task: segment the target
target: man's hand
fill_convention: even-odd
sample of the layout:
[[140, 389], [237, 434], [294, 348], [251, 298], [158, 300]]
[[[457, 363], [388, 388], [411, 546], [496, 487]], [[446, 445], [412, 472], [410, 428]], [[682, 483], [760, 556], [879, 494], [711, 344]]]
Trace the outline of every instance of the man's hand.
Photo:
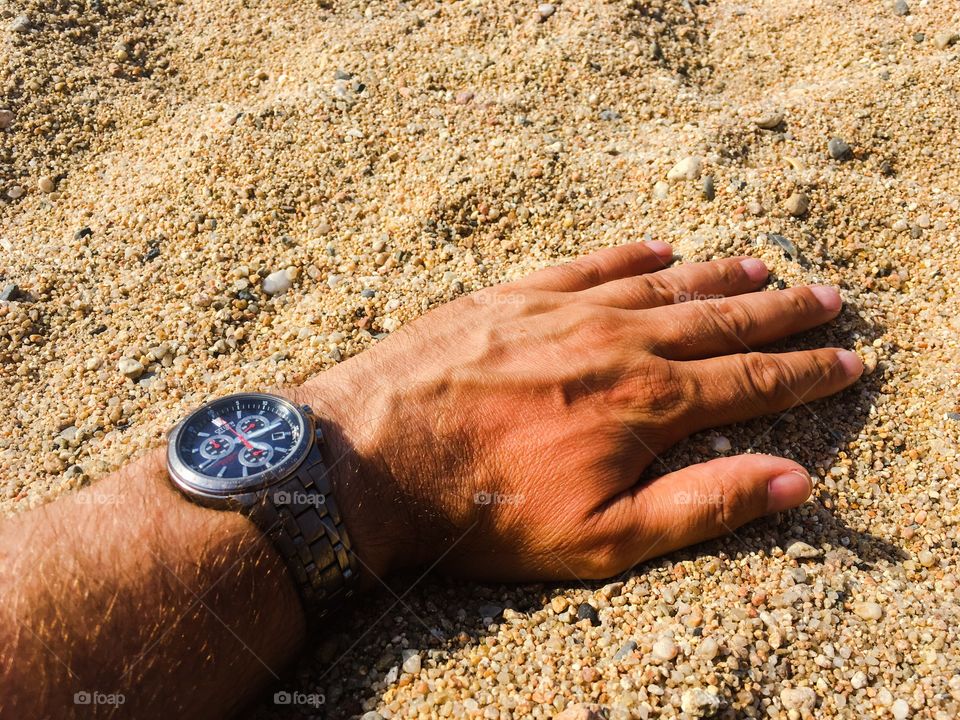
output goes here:
[[604, 250], [567, 265], [538, 272], [518, 282], [484, 290], [437, 309], [370, 350], [313, 379], [297, 392], [326, 418], [345, 518], [362, 562], [376, 575], [405, 564], [441, 563], [447, 571], [493, 579], [599, 578], [613, 575], [645, 559], [728, 532], [758, 516], [796, 506], [809, 497], [809, 474], [794, 462], [761, 454], [720, 458], [641, 484], [640, 475], [662, 451], [697, 430], [776, 412], [838, 392], [858, 379], [863, 367], [856, 353], [834, 348], [776, 354], [756, 353], [758, 347], [833, 319], [842, 303], [836, 289], [818, 286], [759, 292], [769, 273], [758, 259], [735, 258], [668, 268], [672, 252], [666, 243], [652, 242]]

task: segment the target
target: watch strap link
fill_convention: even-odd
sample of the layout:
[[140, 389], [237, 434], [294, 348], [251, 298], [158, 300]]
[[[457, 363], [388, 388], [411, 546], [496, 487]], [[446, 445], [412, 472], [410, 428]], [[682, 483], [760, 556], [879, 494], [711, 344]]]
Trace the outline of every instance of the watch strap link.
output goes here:
[[332, 491], [329, 474], [320, 449], [322, 442], [319, 429], [308, 455], [293, 474], [267, 490], [252, 514], [255, 520], [270, 538], [283, 557], [296, 583], [309, 624], [322, 618], [350, 595], [358, 574], [355, 558]]

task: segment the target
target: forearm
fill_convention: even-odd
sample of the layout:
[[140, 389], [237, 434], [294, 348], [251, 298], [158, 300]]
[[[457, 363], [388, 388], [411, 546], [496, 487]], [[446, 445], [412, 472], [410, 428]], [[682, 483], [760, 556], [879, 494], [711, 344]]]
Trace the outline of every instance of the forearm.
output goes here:
[[2, 523], [0, 533], [0, 714], [27, 717], [109, 714], [111, 705], [75, 705], [74, 693], [122, 694], [121, 715], [140, 717], [220, 716], [239, 706], [278, 674], [293, 656], [305, 632], [302, 609], [284, 565], [263, 535], [242, 514], [210, 510], [188, 502], [169, 484], [161, 452], [156, 451], [84, 490]]

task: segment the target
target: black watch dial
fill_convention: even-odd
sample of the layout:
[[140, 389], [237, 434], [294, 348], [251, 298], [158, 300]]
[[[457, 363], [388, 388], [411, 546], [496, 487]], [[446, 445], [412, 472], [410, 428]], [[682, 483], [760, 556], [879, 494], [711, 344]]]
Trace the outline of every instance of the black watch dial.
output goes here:
[[188, 418], [180, 429], [176, 439], [176, 455], [182, 470], [195, 477], [226, 481], [236, 481], [234, 487], [252, 484], [302, 458], [306, 431], [303, 413], [283, 398], [261, 394], [241, 394], [226, 397], [204, 406]]

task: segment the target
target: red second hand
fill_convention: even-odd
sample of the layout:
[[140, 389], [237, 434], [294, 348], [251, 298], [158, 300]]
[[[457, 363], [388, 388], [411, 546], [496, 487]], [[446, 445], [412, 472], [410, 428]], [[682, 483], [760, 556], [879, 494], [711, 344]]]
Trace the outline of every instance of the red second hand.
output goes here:
[[245, 437], [232, 427], [232, 425], [221, 417], [218, 419], [235, 435], [236, 435], [248, 450], [254, 451], [256, 450], [252, 444]]

